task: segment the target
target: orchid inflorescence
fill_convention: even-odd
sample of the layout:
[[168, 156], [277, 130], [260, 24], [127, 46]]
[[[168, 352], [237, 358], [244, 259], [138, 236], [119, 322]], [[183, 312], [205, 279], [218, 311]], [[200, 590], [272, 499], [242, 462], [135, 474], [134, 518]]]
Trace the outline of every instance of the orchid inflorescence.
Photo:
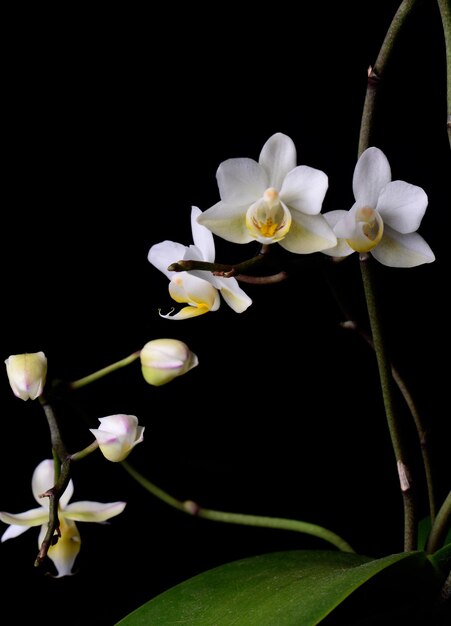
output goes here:
[[[322, 212], [330, 181], [327, 173], [305, 164], [299, 164], [295, 143], [286, 133], [275, 132], [264, 143], [257, 160], [250, 158], [231, 158], [220, 163], [216, 172], [219, 200], [205, 211], [195, 205], [190, 208], [191, 242], [180, 243], [169, 239], [153, 243], [148, 251], [147, 261], [169, 279], [169, 295], [176, 305], [166, 312], [159, 308], [158, 315], [170, 321], [188, 320], [219, 310], [223, 301], [237, 314], [244, 315], [254, 303], [241, 284], [267, 285], [289, 278], [292, 259], [301, 263], [304, 256], [317, 254], [325, 263], [344, 263], [346, 258], [358, 255], [371, 333], [364, 335], [376, 356], [386, 420], [396, 463], [404, 516], [404, 553], [411, 554], [423, 550], [435, 568], [446, 602], [451, 596], [451, 574], [444, 572], [450, 563], [448, 533], [451, 514], [450, 496], [436, 506], [425, 432], [406, 390], [388, 358], [378, 315], [371, 266], [375, 261], [388, 268], [412, 268], [435, 262], [435, 256], [429, 245], [418, 232], [429, 202], [427, 193], [418, 185], [393, 178], [389, 161], [382, 149], [370, 144], [363, 130], [351, 184], [354, 200], [351, 207], [338, 207]], [[39, 506], [21, 513], [0, 512], [0, 521], [8, 525], [0, 541], [18, 537], [31, 527], [39, 527], [38, 552], [34, 565], [41, 566], [47, 557], [53, 563], [55, 578], [73, 574], [82, 538], [76, 522], [105, 522], [125, 512], [126, 502], [71, 501], [74, 491], [71, 467], [98, 449], [107, 461], [119, 464], [150, 493], [187, 514], [223, 522], [292, 530], [318, 537], [342, 551], [358, 558], [348, 541], [324, 527], [302, 521], [226, 512], [207, 509], [190, 500], [179, 501], [154, 485], [128, 464], [127, 459], [145, 438], [145, 427], [138, 416], [122, 412], [98, 417], [99, 425], [86, 429], [87, 445], [80, 450], [70, 453], [60, 431], [55, 399], [59, 394], [70, 394], [132, 363], [139, 362], [142, 379], [154, 388], [173, 383], [199, 365], [198, 355], [182, 340], [164, 337], [149, 340], [138, 350], [121, 360], [69, 383], [48, 380], [47, 356], [43, 351], [11, 355], [5, 360], [6, 372], [12, 391], [18, 399], [40, 403], [49, 427], [53, 459], [44, 458], [34, 470], [31, 481], [33, 495]], [[430, 512], [427, 537], [420, 543], [409, 464], [392, 397], [393, 382], [397, 383], [412, 414], [421, 446]], [[236, 245], [258, 244], [258, 253], [239, 263], [223, 263], [216, 259], [215, 236]], [[272, 257], [278, 246], [284, 250], [275, 263], [279, 271], [274, 274], [259, 272]], [[348, 328], [356, 328], [353, 320], [347, 320]], [[339, 562], [338, 577], [344, 572]]]

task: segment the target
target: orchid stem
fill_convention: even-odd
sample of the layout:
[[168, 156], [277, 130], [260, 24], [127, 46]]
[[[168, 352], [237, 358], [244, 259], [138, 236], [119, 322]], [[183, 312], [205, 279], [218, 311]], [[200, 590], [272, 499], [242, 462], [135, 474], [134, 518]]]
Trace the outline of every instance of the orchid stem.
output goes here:
[[152, 483], [126, 462], [120, 462], [124, 468], [140, 485], [153, 495], [170, 506], [182, 512], [193, 516], [220, 522], [250, 526], [293, 531], [311, 535], [320, 538], [345, 552], [354, 552], [351, 546], [341, 537], [329, 530], [317, 525], [297, 520], [244, 514], [220, 511], [204, 508], [191, 500], [180, 501]]
[[[433, 524], [435, 519], [436, 511], [435, 493], [433, 484], [432, 469], [428, 439], [428, 433], [420, 414], [416, 406], [411, 393], [399, 372], [392, 363], [391, 368], [392, 376], [398, 388], [404, 399], [413, 419], [417, 432], [422, 456], [428, 494], [431, 524]], [[374, 343], [369, 335], [365, 332], [353, 321], [348, 320], [340, 325], [344, 328], [356, 331], [374, 351]]]
[[[411, 477], [406, 461], [394, 408], [392, 384], [393, 380], [384, 342], [382, 338], [381, 327], [377, 310], [372, 277], [369, 264], [369, 254], [360, 255], [360, 265], [371, 329], [377, 360], [384, 406], [392, 444], [396, 459], [404, 509], [404, 551], [412, 551], [416, 544], [416, 516]], [[371, 145], [376, 99], [379, 87], [398, 36], [417, 0], [403, 0], [393, 18], [385, 37], [373, 67], [369, 67], [367, 88], [362, 115], [358, 149], [358, 158]]]
[[61, 495], [64, 493], [70, 479], [70, 472], [71, 458], [67, 451], [62, 439], [58, 423], [53, 408], [46, 400], [44, 396], [40, 396], [39, 400], [46, 416], [49, 427], [54, 460], [55, 474], [55, 483], [53, 487], [40, 496], [49, 498], [49, 520], [47, 530], [34, 564], [36, 568], [42, 563], [47, 554], [49, 549], [59, 538], [59, 529], [58, 506]]
[[370, 263], [370, 256], [366, 254], [360, 254], [360, 265], [375, 352], [378, 366], [382, 393], [388, 427], [398, 469], [398, 473], [404, 508], [404, 551], [413, 551], [416, 544], [416, 518], [412, 479], [404, 451], [399, 426], [394, 408], [392, 377], [390, 363], [385, 344], [383, 340], [382, 330], [377, 308]]
[[374, 65], [368, 69], [368, 81], [361, 124], [358, 151], [358, 157], [362, 154], [366, 148], [371, 145], [371, 134], [375, 107], [378, 88], [383, 77], [388, 61], [393, 49], [396, 39], [408, 16], [417, 0], [403, 0], [396, 13], [385, 36], [383, 43]]
[[450, 526], [451, 518], [451, 490], [438, 512], [435, 521], [432, 525], [431, 531], [428, 540], [426, 550], [430, 555], [441, 547], [445, 538], [447, 532]]
[[451, 5], [450, 0], [437, 0], [442, 22], [444, 34], [446, 54], [447, 89], [447, 129], [449, 142], [451, 148]]
[[98, 441], [94, 440], [93, 442], [83, 449], [77, 452], [72, 454], [70, 458], [71, 458], [72, 461], [78, 461], [84, 458], [93, 452], [98, 449], [99, 445]]
[[267, 246], [262, 246], [260, 252], [255, 256], [247, 260], [237, 264], [223, 264], [219, 263], [193, 260], [181, 260], [168, 266], [168, 271], [174, 271], [179, 272], [183, 271], [202, 270], [209, 271], [218, 275], [229, 277], [235, 276], [239, 274], [243, 274], [251, 268], [262, 263], [268, 251]]
[[78, 389], [98, 380], [103, 377], [117, 370], [130, 364], [140, 357], [140, 351], [136, 351], [127, 357], [118, 361], [95, 372], [89, 375], [75, 381], [69, 383], [69, 388], [73, 390]]

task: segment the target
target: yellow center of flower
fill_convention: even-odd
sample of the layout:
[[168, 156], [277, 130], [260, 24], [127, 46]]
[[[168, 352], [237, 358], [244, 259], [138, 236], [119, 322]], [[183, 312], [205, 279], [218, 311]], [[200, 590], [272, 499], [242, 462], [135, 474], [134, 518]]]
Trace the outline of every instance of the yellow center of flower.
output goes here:
[[291, 225], [291, 215], [288, 209], [280, 201], [278, 192], [275, 188], [271, 187], [264, 191], [263, 197], [253, 204], [248, 210], [246, 216], [246, 226], [255, 239], [263, 243], [271, 243], [279, 241], [284, 238], [288, 232]]
[[355, 217], [355, 229], [352, 237], [346, 240], [349, 246], [359, 253], [367, 252], [373, 249], [378, 245], [382, 238], [384, 227], [382, 218], [377, 211], [369, 207], [362, 207], [357, 210]]

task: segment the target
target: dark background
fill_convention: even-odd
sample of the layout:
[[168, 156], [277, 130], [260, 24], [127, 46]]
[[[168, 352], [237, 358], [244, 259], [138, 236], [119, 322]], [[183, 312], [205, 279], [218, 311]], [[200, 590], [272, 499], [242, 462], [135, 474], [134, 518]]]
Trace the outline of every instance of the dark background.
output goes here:
[[[398, 2], [372, 3], [282, 3], [246, 18], [242, 5], [159, 9], [157, 14], [109, 7], [105, 13], [19, 14], [7, 19], [8, 41], [3, 91], [2, 321], [0, 343], [3, 355], [44, 350], [49, 360], [49, 378], [74, 380], [130, 354], [151, 339], [168, 336], [184, 340], [199, 357], [200, 366], [160, 389], [144, 384], [137, 363], [75, 394], [73, 406], [60, 406], [59, 417], [70, 451], [87, 445], [98, 418], [115, 413], [135, 414], [146, 428], [144, 441], [128, 460], [152, 481], [180, 499], [192, 499], [209, 508], [301, 519], [326, 526], [345, 537], [359, 552], [375, 557], [402, 550], [402, 509], [373, 356], [361, 338], [339, 327], [343, 316], [329, 285], [337, 289], [354, 318], [367, 327], [357, 254], [335, 267], [321, 254], [299, 258], [287, 282], [267, 287], [244, 286], [254, 305], [239, 316], [223, 302], [218, 312], [180, 323], [158, 318], [158, 307], [171, 307], [167, 279], [146, 261], [150, 245], [166, 239], [191, 244], [190, 209], [193, 204], [205, 210], [219, 199], [214, 172], [226, 157], [257, 157], [265, 141], [276, 131], [290, 135], [298, 148], [298, 163], [322, 169], [330, 178], [323, 211], [350, 208], [367, 69], [376, 57]], [[394, 177], [424, 187], [430, 202], [420, 230], [436, 254], [436, 262], [413, 269], [374, 267], [390, 354], [411, 389], [429, 429], [440, 496], [447, 492], [449, 471], [449, 303], [450, 161], [446, 127], [446, 67], [441, 25], [436, 3], [424, 0], [410, 20], [391, 61], [381, 90], [373, 143], [386, 152]], [[109, 626], [154, 595], [191, 576], [228, 561], [275, 550], [331, 547], [320, 540], [288, 532], [232, 526], [190, 518], [158, 501], [130, 479], [119, 465], [108, 463], [98, 452], [74, 467], [75, 500], [128, 501], [125, 512], [105, 526], [79, 523], [82, 543], [75, 576], [56, 580], [33, 568], [38, 529], [1, 545], [2, 610], [25, 622], [37, 614], [49, 624]], [[38, 404], [15, 399], [5, 376], [1, 382], [2, 440], [0, 509], [17, 513], [36, 506], [31, 494], [31, 475], [36, 465], [51, 454], [47, 428]], [[403, 404], [398, 404], [412, 448], [412, 465], [419, 489], [419, 513], [426, 516], [427, 506], [416, 440]], [[255, 245], [237, 246], [216, 239], [217, 261], [237, 262], [255, 254]], [[288, 259], [278, 247], [280, 262]]]

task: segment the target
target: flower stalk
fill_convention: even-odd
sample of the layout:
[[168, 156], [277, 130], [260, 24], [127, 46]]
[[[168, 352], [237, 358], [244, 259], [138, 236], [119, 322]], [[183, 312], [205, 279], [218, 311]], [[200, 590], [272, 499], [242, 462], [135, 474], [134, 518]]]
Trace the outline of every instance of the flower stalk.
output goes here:
[[[373, 123], [375, 106], [380, 83], [384, 75], [389, 58], [392, 52], [397, 38], [406, 20], [417, 0], [403, 0], [396, 13], [385, 36], [384, 40], [374, 65], [368, 69], [368, 80], [360, 131], [358, 154], [359, 157], [371, 144], [371, 135]], [[444, 0], [444, 4], [448, 1]]]
[[435, 521], [432, 525], [431, 531], [427, 542], [426, 551], [430, 554], [432, 554], [442, 546], [450, 526], [451, 518], [451, 490], [438, 512]]
[[343, 538], [331, 531], [321, 526], [298, 520], [221, 511], [204, 508], [190, 500], [180, 501], [147, 479], [128, 463], [124, 461], [120, 464], [140, 485], [150, 493], [173, 508], [190, 515], [213, 521], [250, 526], [294, 531], [317, 537], [333, 545], [343, 552], [354, 552], [353, 548]]
[[43, 493], [41, 497], [49, 497], [49, 521], [47, 531], [41, 544], [38, 554], [34, 563], [35, 567], [39, 567], [47, 555], [49, 548], [56, 543], [61, 536], [59, 528], [60, 524], [58, 516], [58, 506], [61, 495], [63, 494], [70, 480], [70, 472], [71, 458], [68, 456], [61, 464], [59, 471], [59, 475], [54, 487]]
[[404, 509], [404, 548], [405, 552], [415, 550], [417, 530], [413, 481], [404, 450], [399, 424], [396, 418], [393, 395], [393, 381], [390, 364], [385, 343], [383, 339], [382, 329], [377, 308], [372, 275], [369, 264], [370, 256], [363, 253], [360, 257], [360, 265], [375, 352], [378, 366], [381, 387], [387, 422], [398, 470], [398, 474]]
[[447, 130], [449, 142], [451, 148], [451, 5], [450, 0], [437, 0], [442, 22], [444, 34], [446, 55], [447, 88]]
[[[429, 503], [429, 513], [432, 525], [434, 523], [436, 512], [436, 502], [430, 451], [429, 446], [427, 429], [417, 408], [411, 392], [395, 366], [391, 363], [391, 372], [394, 380], [409, 410], [415, 425], [420, 446], [425, 474]], [[360, 328], [355, 321], [348, 320], [341, 324], [342, 328], [355, 331], [361, 336], [370, 347], [374, 350], [374, 343], [369, 335]]]
[[73, 390], [79, 389], [108, 375], [132, 363], [140, 357], [140, 351], [136, 351], [130, 355], [93, 373], [82, 378], [69, 383], [69, 388]]

